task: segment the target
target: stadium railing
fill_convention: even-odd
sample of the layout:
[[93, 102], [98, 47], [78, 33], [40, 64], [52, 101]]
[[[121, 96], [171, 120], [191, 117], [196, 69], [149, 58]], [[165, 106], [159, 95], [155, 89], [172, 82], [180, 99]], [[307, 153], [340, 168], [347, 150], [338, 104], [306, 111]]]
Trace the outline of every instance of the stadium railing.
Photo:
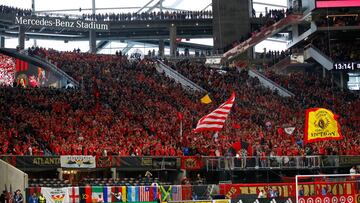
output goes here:
[[262, 84], [266, 87], [270, 88], [270, 89], [278, 91], [279, 95], [285, 97], [294, 97], [295, 95], [295, 94], [286, 89], [280, 85], [271, 80], [262, 74], [257, 71], [253, 69], [251, 70], [249, 70], [249, 76], [253, 77], [257, 77]]
[[[191, 170], [198, 170], [205, 169], [209, 171], [235, 170], [264, 169], [295, 169], [322, 168], [326, 168], [349, 167], [355, 165], [360, 164], [360, 156], [332, 156], [313, 155], [309, 156], [270, 156], [264, 157], [256, 156], [226, 157], [187, 156], [181, 157], [153, 157], [147, 156], [139, 157], [133, 156], [129, 157], [117, 156], [99, 156], [93, 157], [94, 165], [90, 168], [116, 168], [120, 170], [130, 170], [134, 169], [143, 170], [176, 170], [180, 169]], [[60, 158], [64, 156], [8, 156], [4, 155], [0, 157], [1, 159], [19, 168], [61, 168]], [[75, 157], [82, 157], [80, 154]]]
[[172, 78], [182, 84], [186, 89], [190, 89], [196, 91], [204, 93], [207, 92], [207, 91], [198, 85], [181, 74], [171, 68], [158, 59], [157, 62], [158, 66], [159, 64], [159, 68], [163, 69], [164, 73], [169, 77]]

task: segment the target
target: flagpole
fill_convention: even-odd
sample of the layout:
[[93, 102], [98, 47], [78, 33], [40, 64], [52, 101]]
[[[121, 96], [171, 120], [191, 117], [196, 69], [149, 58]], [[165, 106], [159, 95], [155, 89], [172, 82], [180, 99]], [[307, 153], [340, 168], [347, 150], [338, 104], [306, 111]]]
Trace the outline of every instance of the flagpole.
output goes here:
[[183, 122], [181, 119], [180, 124], [180, 136], [182, 139], [183, 131]]

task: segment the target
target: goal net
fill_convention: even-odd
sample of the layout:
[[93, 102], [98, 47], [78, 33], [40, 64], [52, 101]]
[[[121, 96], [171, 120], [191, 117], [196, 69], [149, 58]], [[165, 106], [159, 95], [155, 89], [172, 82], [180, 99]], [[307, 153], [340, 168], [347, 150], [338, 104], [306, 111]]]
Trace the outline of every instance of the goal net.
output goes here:
[[332, 174], [330, 175], [298, 175], [295, 177], [296, 191], [296, 203], [360, 203], [360, 174]]

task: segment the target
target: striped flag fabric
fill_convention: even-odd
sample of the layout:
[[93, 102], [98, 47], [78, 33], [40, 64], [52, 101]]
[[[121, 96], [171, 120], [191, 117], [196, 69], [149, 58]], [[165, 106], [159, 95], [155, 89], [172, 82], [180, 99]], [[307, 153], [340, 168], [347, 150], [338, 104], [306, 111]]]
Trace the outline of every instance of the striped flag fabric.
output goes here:
[[139, 200], [139, 187], [135, 186], [128, 186], [127, 189], [127, 194], [128, 202], [138, 202]]
[[140, 202], [150, 202], [155, 201], [157, 194], [157, 187], [145, 186], [140, 186], [139, 189], [139, 198]]
[[103, 197], [104, 203], [107, 203], [112, 202], [111, 193], [111, 187], [105, 186], [103, 188]]
[[230, 98], [216, 109], [209, 114], [203, 117], [198, 121], [196, 129], [193, 130], [194, 133], [205, 131], [220, 131], [223, 127], [226, 120], [230, 112], [235, 100], [235, 93], [233, 92]]
[[16, 70], [17, 72], [26, 71], [28, 70], [29, 66], [28, 62], [18, 59], [16, 59]]
[[171, 190], [171, 197], [172, 201], [182, 201], [182, 186], [180, 185], [175, 185], [177, 186], [173, 186]]
[[80, 203], [92, 203], [92, 187], [89, 185], [88, 185], [84, 187], [80, 187], [79, 189], [80, 199]]

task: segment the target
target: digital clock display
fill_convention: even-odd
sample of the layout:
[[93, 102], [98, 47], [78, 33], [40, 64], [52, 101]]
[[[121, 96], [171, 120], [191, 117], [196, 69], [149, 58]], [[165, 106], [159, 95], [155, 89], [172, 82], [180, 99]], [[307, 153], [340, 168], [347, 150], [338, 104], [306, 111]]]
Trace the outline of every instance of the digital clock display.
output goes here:
[[337, 70], [360, 70], [360, 62], [338, 62], [334, 63], [334, 69]]

